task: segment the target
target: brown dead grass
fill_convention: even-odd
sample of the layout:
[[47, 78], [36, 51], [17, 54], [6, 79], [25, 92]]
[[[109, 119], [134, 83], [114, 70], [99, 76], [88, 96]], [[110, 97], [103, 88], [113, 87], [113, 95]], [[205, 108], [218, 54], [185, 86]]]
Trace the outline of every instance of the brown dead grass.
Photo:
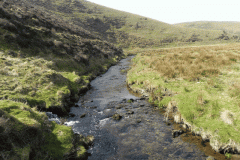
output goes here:
[[205, 77], [212, 76], [220, 74], [220, 69], [227, 65], [229, 65], [238, 61], [240, 57], [238, 50], [240, 49], [240, 45], [230, 45], [226, 46], [222, 45], [220, 46], [206, 46], [192, 47], [180, 48], [162, 49], [151, 51], [146, 52], [141, 54], [143, 56], [147, 55], [145, 63], [148, 63], [151, 68], [159, 73], [163, 76], [167, 78], [182, 78], [192, 80], [200, 80], [200, 78]]

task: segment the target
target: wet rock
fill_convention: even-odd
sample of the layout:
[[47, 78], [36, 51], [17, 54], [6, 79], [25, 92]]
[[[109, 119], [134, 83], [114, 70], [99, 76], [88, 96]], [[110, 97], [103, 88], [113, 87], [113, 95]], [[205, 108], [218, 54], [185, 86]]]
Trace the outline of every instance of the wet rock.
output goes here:
[[71, 117], [74, 117], [76, 115], [72, 113], [69, 113], [70, 118]]
[[140, 107], [144, 107], [146, 105], [141, 104]]
[[141, 120], [139, 119], [138, 118], [137, 123], [141, 123]]
[[185, 132], [182, 130], [172, 130], [172, 134], [173, 138], [175, 138], [179, 136]]
[[134, 111], [130, 110], [128, 110], [126, 114], [134, 114]]
[[119, 109], [123, 108], [123, 106], [119, 105], [114, 108]]
[[86, 113], [85, 113], [81, 115], [80, 118], [84, 118], [86, 115]]
[[98, 107], [94, 106], [91, 106], [90, 109], [96, 109]]
[[85, 144], [88, 146], [91, 146], [92, 145], [95, 138], [93, 137], [95, 136], [89, 135], [88, 135], [85, 140]]
[[167, 121], [166, 124], [166, 125], [170, 126], [171, 124], [171, 123]]
[[211, 156], [210, 156], [205, 159], [207, 160], [215, 160], [215, 158]]
[[117, 113], [116, 113], [111, 117], [115, 120], [119, 120], [123, 117]]
[[201, 143], [202, 146], [205, 147], [206, 147], [205, 141], [202, 140]]
[[185, 129], [188, 129], [188, 126], [185, 124], [184, 124], [181, 126]]

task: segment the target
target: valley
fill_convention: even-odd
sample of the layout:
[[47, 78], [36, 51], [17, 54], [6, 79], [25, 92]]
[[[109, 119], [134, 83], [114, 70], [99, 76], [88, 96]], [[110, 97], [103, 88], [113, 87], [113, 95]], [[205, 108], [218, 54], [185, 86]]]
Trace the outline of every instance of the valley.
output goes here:
[[[190, 159], [194, 158], [205, 159], [211, 156], [217, 159], [232, 158], [238, 158], [239, 150], [239, 80], [238, 76], [240, 59], [239, 28], [237, 22], [200, 22], [184, 23], [172, 25], [149, 18], [112, 9], [83, 0], [11, 0], [0, 2], [0, 155], [1, 159], [96, 159], [100, 154], [103, 159], [131, 159], [135, 158], [150, 159], [167, 159], [170, 155], [175, 159]], [[59, 117], [57, 121], [50, 121], [46, 111]], [[182, 129], [185, 133], [174, 138], [171, 134], [176, 133]], [[193, 148], [190, 152], [187, 148]], [[173, 153], [178, 146], [177, 152]]]

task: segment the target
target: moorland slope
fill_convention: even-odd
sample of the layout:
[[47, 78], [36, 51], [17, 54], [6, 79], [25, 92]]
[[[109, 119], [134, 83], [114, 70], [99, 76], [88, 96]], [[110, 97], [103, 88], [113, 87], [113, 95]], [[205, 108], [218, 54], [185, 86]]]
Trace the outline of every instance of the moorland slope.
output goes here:
[[[203, 29], [183, 27], [180, 27], [137, 15], [132, 14], [125, 12], [116, 10], [96, 4], [83, 0], [26, 0], [34, 5], [40, 6], [46, 9], [53, 14], [56, 14], [60, 16], [65, 20], [67, 20], [70, 24], [74, 24], [80, 26], [105, 40], [123, 48], [132, 48], [138, 47], [142, 48], [149, 47], [157, 47], [169, 45], [169, 44], [175, 46], [190, 44], [196, 42], [205, 44], [218, 43], [218, 41], [223, 39], [226, 40], [225, 37], [222, 37], [222, 30]], [[228, 40], [234, 40], [234, 34], [228, 33]]]
[[98, 75], [106, 71], [108, 67], [116, 63], [124, 55], [121, 48], [130, 48], [161, 47], [167, 45], [184, 45], [188, 43], [196, 44], [199, 43], [203, 44], [216, 43], [222, 40], [225, 42], [235, 40], [232, 33], [226, 36], [219, 30], [193, 29], [178, 27], [144, 17], [115, 10], [82, 0], [10, 0], [6, 1], [0, 0], [0, 142], [0, 155], [2, 159], [66, 159], [75, 157], [82, 159], [86, 154], [86, 147], [91, 144], [93, 137], [86, 137], [74, 134], [70, 127], [51, 122], [43, 111], [50, 111], [61, 116], [67, 116], [70, 108], [89, 87], [90, 81]]
[[89, 143], [88, 139], [74, 134], [70, 127], [49, 122], [45, 113], [40, 111], [50, 111], [61, 116], [67, 116], [71, 106], [79, 99], [79, 95], [83, 93], [88, 89], [90, 80], [105, 71], [110, 66], [118, 61], [123, 55], [121, 49], [119, 49], [79, 26], [70, 24], [58, 15], [54, 15], [43, 8], [33, 5], [25, 1], [17, 0], [10, 0], [6, 1], [0, 1], [0, 117], [0, 155], [4, 159], [66, 159], [70, 157], [75, 157], [82, 158], [86, 153], [86, 147]]

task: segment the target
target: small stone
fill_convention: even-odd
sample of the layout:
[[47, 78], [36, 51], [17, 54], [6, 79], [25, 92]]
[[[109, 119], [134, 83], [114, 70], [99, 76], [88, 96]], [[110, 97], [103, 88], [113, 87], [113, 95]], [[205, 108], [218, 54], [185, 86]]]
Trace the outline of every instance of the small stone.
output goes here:
[[119, 109], [123, 108], [123, 106], [121, 105], [119, 105], [114, 108]]
[[115, 120], [119, 120], [123, 117], [122, 116], [116, 113], [111, 117]]
[[201, 141], [201, 145], [204, 147], [206, 147], [206, 145], [204, 141]]
[[70, 118], [71, 117], [74, 117], [76, 115], [72, 113], [69, 113]]
[[166, 125], [170, 126], [172, 124], [170, 122], [166, 122]]
[[138, 121], [137, 119], [137, 123], [141, 123], [141, 122], [140, 118]]
[[185, 124], [184, 124], [181, 126], [185, 129], [188, 129], [188, 126]]
[[82, 118], [86, 116], [86, 113], [85, 113], [81, 115], [80, 118]]
[[96, 109], [98, 107], [94, 106], [91, 106], [90, 109]]
[[215, 158], [211, 156], [210, 156], [205, 159], [207, 160], [215, 160]]
[[85, 142], [87, 145], [88, 146], [92, 145], [95, 138], [93, 137], [95, 136], [89, 135], [86, 137], [86, 142]]
[[134, 114], [134, 111], [129, 110], [126, 114]]
[[182, 130], [172, 130], [172, 134], [173, 138], [177, 137], [184, 133], [184, 131]]

